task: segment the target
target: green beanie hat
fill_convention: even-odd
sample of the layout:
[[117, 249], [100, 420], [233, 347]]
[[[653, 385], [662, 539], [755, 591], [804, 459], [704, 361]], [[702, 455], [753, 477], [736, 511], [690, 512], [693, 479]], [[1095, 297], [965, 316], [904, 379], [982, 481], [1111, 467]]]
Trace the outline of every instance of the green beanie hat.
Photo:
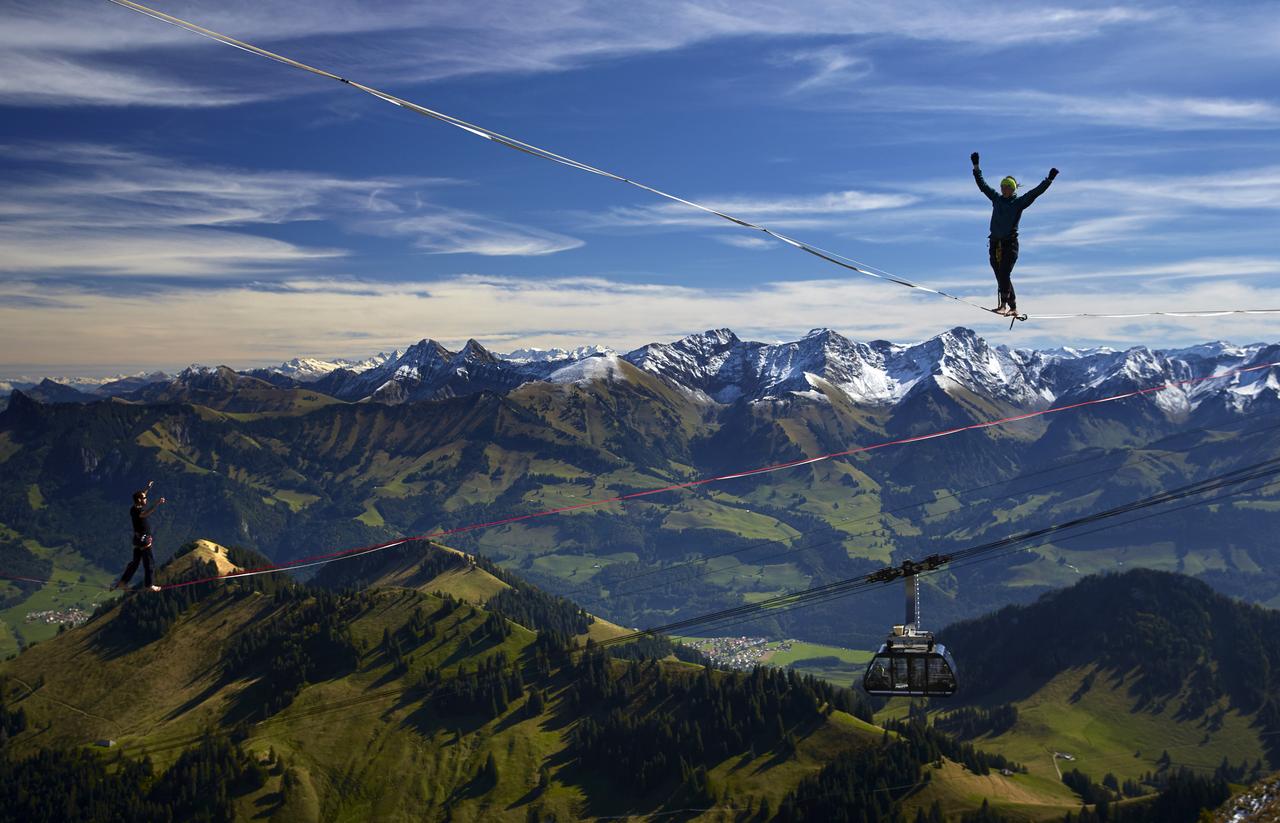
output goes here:
[[1016, 190], [1018, 185], [1018, 184], [1015, 178], [1011, 176], [1005, 176], [1001, 181], [1001, 187], [1008, 186]]

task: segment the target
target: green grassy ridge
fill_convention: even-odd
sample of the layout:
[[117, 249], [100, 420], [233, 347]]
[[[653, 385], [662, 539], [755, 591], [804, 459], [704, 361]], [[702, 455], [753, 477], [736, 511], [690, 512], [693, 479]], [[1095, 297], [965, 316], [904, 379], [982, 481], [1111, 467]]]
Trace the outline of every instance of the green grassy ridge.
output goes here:
[[[272, 610], [268, 596], [224, 594], [186, 615], [165, 638], [115, 660], [100, 660], [86, 673], [74, 661], [95, 657], [94, 636], [107, 628], [111, 619], [64, 634], [55, 641], [35, 647], [4, 667], [4, 674], [28, 683], [44, 680], [37, 693], [22, 702], [36, 728], [51, 724], [41, 742], [76, 747], [104, 735], [116, 739], [124, 752], [149, 754], [159, 765], [167, 764], [208, 726], [218, 727], [227, 708], [251, 686], [248, 682], [216, 683], [206, 675], [218, 666], [220, 640], [239, 626], [268, 618]], [[404, 731], [411, 709], [398, 706], [398, 698], [370, 699], [390, 687], [407, 691], [408, 683], [428, 665], [450, 675], [479, 657], [462, 648], [465, 636], [485, 621], [484, 611], [465, 606], [443, 622], [441, 640], [415, 652], [409, 674], [390, 678], [391, 665], [380, 652], [369, 651], [351, 676], [308, 686], [289, 708], [252, 729], [247, 743], [255, 752], [276, 748], [294, 767], [305, 769], [328, 817], [367, 819], [388, 810], [403, 816], [416, 803], [432, 804], [442, 798], [412, 791], [429, 780], [451, 789], [469, 761], [446, 758], [452, 734], [444, 725], [426, 735]], [[403, 591], [382, 593], [373, 607], [350, 624], [354, 639], [373, 647], [385, 631], [403, 628], [412, 607], [436, 608], [442, 602], [432, 596]], [[484, 656], [504, 651], [516, 657], [532, 641], [533, 634], [516, 626], [506, 642], [483, 649]], [[441, 751], [439, 767], [408, 787], [399, 784], [406, 772], [417, 773], [426, 765], [418, 753], [424, 746]], [[380, 809], [368, 799], [388, 797], [397, 809]], [[64, 706], [75, 704], [88, 714], [69, 713]]]
[[929, 811], [935, 801], [939, 803], [946, 819], [954, 819], [981, 806], [984, 800], [1006, 819], [1020, 823], [1060, 823], [1068, 812], [1077, 813], [1081, 806], [1079, 797], [1057, 779], [1034, 775], [1016, 774], [1009, 776], [999, 774], [977, 775], [950, 761], [944, 761], [940, 767], [930, 767], [930, 780], [921, 790], [913, 794], [904, 804], [905, 819], [910, 820], [918, 810]]
[[[954, 699], [929, 703], [928, 710], [934, 716], [958, 707], [990, 708], [1009, 704], [1018, 710], [1013, 726], [976, 737], [973, 744], [1025, 765], [1029, 779], [1057, 782], [1060, 770], [1080, 769], [1098, 783], [1110, 772], [1122, 783], [1161, 772], [1166, 754], [1172, 765], [1210, 774], [1225, 760], [1231, 768], [1276, 762], [1270, 661], [1276, 658], [1276, 613], [1218, 596], [1204, 584], [1185, 576], [1136, 570], [1127, 574], [1088, 578], [1070, 588], [1045, 596], [1031, 606], [1009, 607], [987, 617], [950, 627], [941, 635], [957, 658], [961, 690]], [[903, 717], [910, 707], [906, 700], [892, 700], [878, 717]], [[1054, 753], [1070, 754], [1073, 760], [1058, 759]], [[1241, 665], [1251, 672], [1242, 681]]]
[[[530, 805], [571, 819], [587, 808], [602, 813], [661, 808], [665, 796], [635, 797], [611, 781], [601, 782], [561, 758], [574, 723], [564, 704], [567, 681], [552, 683], [544, 712], [527, 717], [525, 696], [496, 718], [445, 716], [409, 697], [413, 680], [429, 667], [448, 676], [502, 651], [515, 660], [528, 653], [535, 635], [515, 625], [506, 641], [466, 650], [463, 638], [486, 621], [485, 610], [463, 605], [441, 623], [437, 637], [407, 651], [408, 669], [400, 673], [378, 646], [384, 633], [404, 630], [414, 609], [434, 610], [442, 601], [432, 595], [409, 591], [382, 591], [349, 626], [353, 639], [367, 648], [352, 675], [307, 686], [288, 708], [246, 729], [245, 748], [261, 757], [273, 750], [295, 774], [290, 808], [317, 810], [326, 819], [410, 819], [448, 803], [452, 820], [524, 819]], [[209, 727], [223, 728], [243, 697], [253, 692], [252, 680], [225, 680], [217, 675], [222, 647], [242, 628], [269, 619], [278, 609], [269, 594], [226, 589], [212, 595], [180, 617], [163, 639], [122, 654], [104, 653], [102, 641], [117, 611], [31, 649], [0, 667], [10, 686], [8, 699], [28, 712], [30, 732], [11, 741], [19, 753], [36, 745], [83, 746], [102, 737], [114, 738], [125, 754], [150, 756], [160, 769], [171, 763]], [[726, 761], [711, 770], [734, 797], [770, 797], [775, 804], [801, 777], [815, 772], [832, 752], [877, 740], [878, 730], [838, 713], [803, 734], [796, 756], [781, 761], [772, 755]], [[260, 810], [256, 803], [282, 790], [279, 775], [262, 790], [238, 801], [245, 818]], [[475, 778], [490, 754], [496, 759], [498, 784], [481, 790]], [[535, 791], [539, 768], [551, 763], [551, 783], [544, 791]]]
[[[1061, 820], [1065, 811], [1079, 809], [1079, 798], [1061, 782], [1060, 772], [1078, 769], [1099, 783], [1110, 772], [1121, 782], [1161, 772], [1160, 758], [1167, 752], [1174, 768], [1187, 767], [1201, 774], [1212, 773], [1225, 757], [1233, 767], [1242, 760], [1267, 762], [1267, 754], [1252, 717], [1229, 711], [1220, 730], [1209, 731], [1197, 720], [1176, 720], [1179, 705], [1175, 700], [1157, 712], [1143, 708], [1120, 680], [1121, 674], [1088, 667], [1066, 669], [1033, 694], [1011, 701], [1020, 714], [1016, 725], [1001, 734], [980, 736], [969, 741], [983, 750], [1005, 756], [1027, 768], [1027, 775], [1014, 775], [1005, 782], [1034, 792], [1037, 797], [1032, 803], [1008, 785], [996, 792], [989, 787], [991, 780], [975, 775], [949, 775], [955, 780], [930, 784], [907, 808], [927, 808], [937, 799], [947, 814], [957, 814], [988, 797], [994, 807], [1014, 820]], [[876, 718], [905, 718], [910, 704], [906, 699], [893, 699]], [[955, 702], [933, 701], [927, 711], [935, 718], [957, 706]], [[1072, 700], [1088, 675], [1093, 674], [1093, 686], [1078, 699]], [[981, 704], [996, 706], [1004, 695], [985, 695]], [[1054, 752], [1070, 754], [1073, 760], [1055, 759]]]
[[[1072, 667], [1051, 679], [1034, 693], [1009, 702], [1019, 710], [1019, 721], [1007, 732], [975, 738], [976, 745], [1024, 764], [1032, 775], [1055, 779], [1059, 769], [1079, 768], [1099, 782], [1107, 772], [1115, 773], [1121, 782], [1159, 770], [1158, 761], [1166, 750], [1175, 764], [1203, 770], [1216, 768], [1225, 756], [1234, 767], [1242, 760], [1267, 762], [1267, 753], [1252, 715], [1227, 710], [1221, 728], [1212, 731], [1197, 719], [1177, 720], [1181, 702], [1173, 699], [1158, 711], [1143, 707], [1140, 699], [1128, 693], [1123, 673], [1090, 667]], [[903, 717], [907, 713], [907, 700], [895, 699], [884, 709], [883, 717]], [[930, 714], [944, 713], [959, 704], [938, 702], [929, 707]], [[986, 695], [980, 704], [997, 705], [1005, 695]], [[1076, 759], [1054, 763], [1053, 752], [1069, 753]], [[1082, 695], [1073, 699], [1090, 674], [1094, 684]]]
[[[274, 749], [293, 778], [284, 808], [316, 811], [326, 819], [402, 819], [417, 811], [451, 803], [454, 819], [523, 819], [531, 805], [569, 817], [660, 809], [672, 796], [628, 797], [626, 787], [565, 765], [551, 765], [549, 787], [535, 792], [540, 765], [560, 763], [574, 719], [566, 716], [567, 680], [548, 685], [545, 711], [534, 718], [523, 714], [528, 698], [517, 699], [499, 718], [444, 716], [406, 698], [416, 677], [430, 666], [450, 676], [501, 650], [516, 659], [528, 654], [536, 636], [516, 625], [506, 640], [477, 649], [462, 649], [463, 638], [486, 621], [484, 609], [461, 606], [447, 618], [433, 640], [404, 650], [408, 664], [404, 672], [379, 648], [384, 632], [402, 632], [417, 607], [432, 612], [441, 601], [428, 593], [376, 589], [369, 607], [348, 624], [354, 641], [366, 649], [352, 675], [308, 685], [288, 708], [246, 728], [246, 747], [257, 756]], [[280, 608], [268, 594], [224, 589], [187, 611], [163, 639], [112, 658], [92, 638], [108, 630], [116, 612], [28, 651], [0, 669], [0, 674], [38, 685], [36, 695], [21, 700], [43, 740], [70, 747], [104, 736], [115, 737], [129, 754], [149, 753], [162, 768], [210, 726], [227, 726], [228, 713], [253, 690], [252, 680], [218, 679], [220, 650], [242, 629], [269, 620]], [[795, 753], [782, 759], [773, 753], [732, 756], [708, 771], [730, 797], [777, 804], [802, 779], [851, 746], [874, 745], [882, 731], [838, 712], [801, 734]], [[941, 797], [958, 810], [975, 797], [974, 787], [996, 786], [997, 808], [1019, 813], [1023, 806], [1060, 818], [1075, 802], [1038, 776], [981, 779], [963, 771], [938, 777], [934, 787], [951, 786]], [[285, 778], [277, 773], [261, 791], [237, 801], [245, 818], [278, 799]], [[854, 651], [800, 643], [786, 657], [802, 660], [837, 654], [855, 660]], [[475, 779], [491, 753], [499, 770], [499, 784], [482, 791]], [[704, 819], [720, 819], [709, 810]]]

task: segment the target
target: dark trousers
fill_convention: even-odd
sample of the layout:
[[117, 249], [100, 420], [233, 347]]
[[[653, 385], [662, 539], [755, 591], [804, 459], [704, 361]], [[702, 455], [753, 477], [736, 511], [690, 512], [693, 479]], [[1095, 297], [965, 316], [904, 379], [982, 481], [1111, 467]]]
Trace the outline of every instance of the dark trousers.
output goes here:
[[127, 584], [141, 563], [144, 569], [144, 585], [150, 587], [153, 583], [153, 558], [150, 540], [145, 541], [145, 545], [140, 545], [140, 541], [135, 539], [132, 559], [123, 574], [120, 582]]
[[989, 260], [997, 281], [999, 302], [1011, 309], [1016, 309], [1016, 296], [1011, 279], [1011, 274], [1017, 259], [1019, 250], [1018, 239], [1016, 235], [1008, 238], [989, 238]]

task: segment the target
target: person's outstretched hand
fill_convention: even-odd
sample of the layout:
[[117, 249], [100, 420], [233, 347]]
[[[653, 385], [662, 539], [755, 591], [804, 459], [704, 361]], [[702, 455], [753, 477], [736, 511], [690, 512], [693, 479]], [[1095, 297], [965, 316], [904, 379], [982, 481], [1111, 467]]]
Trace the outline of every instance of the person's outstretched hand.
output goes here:
[[979, 164], [979, 153], [974, 151], [971, 155], [971, 159], [973, 166], [977, 167]]
[[162, 497], [157, 501], [157, 505], [160, 505], [166, 503], [166, 498]]
[[1047, 177], [1051, 180], [1055, 179], [1059, 172], [1060, 171], [1056, 168], [1051, 168]]

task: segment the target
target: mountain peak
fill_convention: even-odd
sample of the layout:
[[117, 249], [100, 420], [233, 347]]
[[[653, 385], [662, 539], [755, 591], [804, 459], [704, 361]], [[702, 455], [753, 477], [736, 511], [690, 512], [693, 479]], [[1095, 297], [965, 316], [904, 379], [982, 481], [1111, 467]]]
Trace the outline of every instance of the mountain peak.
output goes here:
[[741, 342], [737, 335], [731, 330], [727, 328], [719, 328], [689, 335], [671, 344], [672, 346], [701, 347], [725, 347], [732, 346]]
[[10, 393], [6, 407], [0, 412], [0, 416], [12, 421], [25, 423], [37, 418], [42, 412], [41, 403], [26, 392], [14, 388]]
[[473, 338], [468, 340], [463, 348], [459, 353], [459, 357], [464, 360], [487, 362], [488, 363], [497, 363], [501, 360], [490, 352], [481, 344]]
[[386, 364], [397, 369], [409, 367], [413, 368], [448, 361], [454, 354], [433, 339], [425, 338], [407, 348], [395, 361]]

